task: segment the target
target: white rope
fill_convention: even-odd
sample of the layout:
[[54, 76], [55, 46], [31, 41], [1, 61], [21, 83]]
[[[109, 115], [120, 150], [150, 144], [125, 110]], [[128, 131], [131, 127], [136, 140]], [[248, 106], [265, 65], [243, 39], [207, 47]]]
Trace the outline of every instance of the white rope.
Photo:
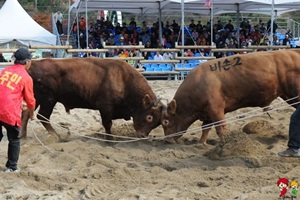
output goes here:
[[[84, 138], [93, 139], [99, 141], [105, 142], [118, 143], [123, 143], [139, 141], [143, 140], [147, 140], [149, 138], [139, 138], [135, 137], [123, 136], [118, 135], [103, 133], [99, 132], [95, 132], [100, 135], [109, 136], [116, 137], [114, 138], [129, 139], [127, 140], [110, 140], [98, 138], [93, 137], [89, 136], [82, 135], [76, 132], [74, 133], [79, 136]], [[51, 124], [50, 123], [50, 120], [49, 120], [41, 114], [37, 113], [37, 115], [38, 115], [47, 120], [48, 121], [43, 120], [39, 120], [42, 122]], [[54, 123], [57, 126], [61, 128], [64, 128], [58, 124]]]
[[[185, 133], [195, 132], [196, 131], [209, 129], [213, 126], [216, 127], [225, 125], [229, 124], [243, 120], [253, 117], [261, 115], [265, 113], [269, 113], [283, 109], [290, 106], [295, 105], [300, 103], [300, 101], [294, 103], [292, 103], [278, 108], [262, 112], [262, 113], [255, 114], [247, 116], [244, 115], [246, 114], [254, 112], [252, 111], [250, 111], [236, 116], [246, 116], [244, 117], [239, 119], [233, 120], [227, 120], [230, 119], [237, 117], [235, 116], [222, 120], [218, 121], [205, 125], [201, 127], [192, 128], [185, 131], [180, 131], [163, 137], [166, 138], [173, 137], [182, 135]], [[257, 109], [253, 111], [263, 110], [264, 108], [271, 107], [269, 106], [258, 109]], [[277, 104], [280, 104], [285, 103], [283, 102], [279, 103]], [[224, 123], [221, 122], [226, 122]]]
[[[117, 135], [98, 132], [96, 132], [97, 134], [102, 135], [116, 137], [114, 138], [129, 139], [127, 140], [110, 140], [98, 138], [82, 135], [78, 133], [74, 133], [77, 135], [84, 138], [91, 139], [104, 142], [119, 143], [126, 143], [139, 141], [146, 140], [160, 140], [172, 137], [183, 135], [184, 133], [188, 133], [203, 130], [209, 129], [213, 126], [216, 127], [225, 125], [233, 123], [253, 117], [261, 115], [265, 113], [269, 113], [286, 108], [299, 103], [299, 101], [295, 103], [290, 104], [270, 110], [266, 111], [264, 111], [261, 113], [256, 114], [252, 114], [250, 113], [255, 113], [262, 110], [282, 104], [295, 99], [299, 97], [299, 95], [297, 96], [271, 105], [256, 109], [227, 118], [223, 120], [218, 121], [199, 127], [189, 129], [184, 131], [180, 131], [166, 136], [162, 136], [153, 138], [145, 137], [147, 138], [141, 138]], [[41, 120], [39, 121], [46, 123], [50, 123], [50, 121], [45, 117], [38, 113], [38, 115], [47, 120], [47, 121]], [[235, 118], [243, 116], [243, 118], [237, 119]], [[59, 127], [64, 128], [58, 124], [55, 124]], [[230, 120], [230, 119], [234, 119], [235, 120]], [[252, 115], [247, 115], [250, 114]]]
[[[38, 137], [35, 132], [32, 126], [31, 127], [32, 131], [35, 137], [41, 145], [54, 155], [54, 152], [49, 148], [45, 145], [43, 143]], [[30, 120], [29, 123], [31, 123]]]

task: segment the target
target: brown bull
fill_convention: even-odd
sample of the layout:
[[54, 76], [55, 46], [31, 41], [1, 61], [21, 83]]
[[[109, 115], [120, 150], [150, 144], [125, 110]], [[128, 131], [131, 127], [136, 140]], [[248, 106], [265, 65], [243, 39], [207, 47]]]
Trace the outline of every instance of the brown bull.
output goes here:
[[[202, 64], [191, 71], [179, 87], [173, 99], [162, 113], [161, 121], [165, 135], [186, 131], [191, 124], [197, 120], [203, 121], [202, 128], [202, 135], [200, 141], [202, 143], [206, 143], [209, 130], [214, 122], [218, 136], [223, 137], [225, 130], [225, 113], [230, 112], [245, 107], [264, 107], [270, 105], [272, 101], [278, 97], [284, 98], [284, 100], [298, 96], [300, 91], [300, 50], [282, 50], [270, 52], [260, 52], [243, 55], [238, 55], [209, 61]], [[300, 100], [299, 98], [295, 98], [291, 103], [295, 102]], [[178, 139], [178, 137], [174, 137], [170, 139]]]
[[[33, 79], [34, 85], [34, 92], [37, 102], [37, 106], [40, 106], [37, 117], [43, 121], [45, 121], [44, 117], [49, 120], [55, 105], [58, 101], [63, 104], [68, 113], [70, 109], [77, 108], [83, 108], [99, 110], [106, 133], [111, 134], [112, 120], [123, 118], [127, 120], [133, 118], [134, 127], [138, 136], [147, 136], [151, 130], [160, 124], [161, 105], [146, 79], [134, 68], [126, 62], [110, 59], [88, 58], [74, 58], [72, 59], [45, 59], [37, 61], [33, 61], [29, 73]], [[28, 113], [23, 113], [21, 132], [22, 136], [26, 137], [27, 133], [27, 124], [29, 116]], [[41, 122], [49, 132], [56, 133], [50, 123]]]

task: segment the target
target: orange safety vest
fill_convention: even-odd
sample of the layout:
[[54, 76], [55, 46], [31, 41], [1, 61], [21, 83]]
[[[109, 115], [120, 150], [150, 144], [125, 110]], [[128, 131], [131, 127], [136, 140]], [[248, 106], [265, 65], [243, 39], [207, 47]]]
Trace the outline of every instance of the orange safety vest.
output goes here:
[[15, 64], [15, 65], [7, 67], [1, 71], [0, 76], [0, 121], [1, 121], [10, 125], [20, 127], [21, 123], [22, 101], [25, 100], [27, 104], [28, 109], [32, 109], [35, 108], [36, 101], [34, 97], [33, 88], [33, 81], [26, 70], [25, 70], [24, 66], [19, 64]]

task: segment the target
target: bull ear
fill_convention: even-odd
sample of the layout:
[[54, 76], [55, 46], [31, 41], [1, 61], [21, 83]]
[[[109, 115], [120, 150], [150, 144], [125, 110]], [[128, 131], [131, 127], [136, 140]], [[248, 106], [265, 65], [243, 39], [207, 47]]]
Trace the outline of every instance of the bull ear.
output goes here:
[[173, 114], [177, 113], [176, 112], [177, 104], [176, 105], [176, 101], [174, 98], [168, 105], [167, 107], [168, 113]]
[[149, 95], [147, 94], [146, 94], [143, 99], [143, 104], [144, 108], [150, 107], [149, 106], [151, 103], [151, 99]]

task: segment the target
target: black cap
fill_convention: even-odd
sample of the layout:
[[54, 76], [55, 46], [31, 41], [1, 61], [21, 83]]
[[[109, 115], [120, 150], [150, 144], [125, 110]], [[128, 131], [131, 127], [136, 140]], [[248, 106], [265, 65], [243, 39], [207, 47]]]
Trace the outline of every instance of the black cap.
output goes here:
[[32, 58], [31, 54], [28, 49], [24, 48], [21, 48], [17, 50], [14, 55], [15, 59], [21, 61], [29, 59], [29, 60]]

